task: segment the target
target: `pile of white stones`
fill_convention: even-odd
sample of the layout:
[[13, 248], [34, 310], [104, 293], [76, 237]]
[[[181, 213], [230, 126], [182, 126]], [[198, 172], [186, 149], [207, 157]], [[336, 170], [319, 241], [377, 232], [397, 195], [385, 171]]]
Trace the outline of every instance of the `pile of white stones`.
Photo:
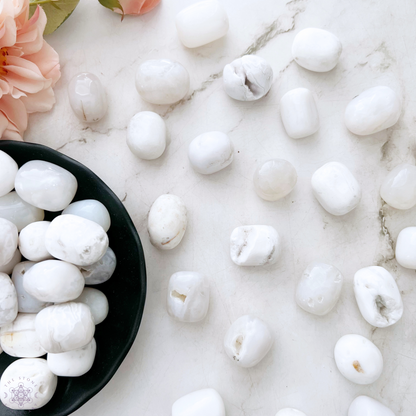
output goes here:
[[[354, 290], [357, 303], [364, 319], [373, 326], [381, 328], [395, 324], [403, 315], [403, 302], [394, 277], [384, 267], [364, 267], [356, 273], [354, 279]], [[401, 110], [401, 101], [397, 93], [387, 86], [376, 86], [362, 92], [349, 103], [345, 111], [345, 124], [349, 131], [359, 136], [373, 134], [391, 127], [398, 121]], [[137, 71], [136, 87], [142, 99], [152, 104], [171, 105], [184, 99], [189, 91], [190, 79], [188, 72], [180, 63], [167, 59], [156, 59], [143, 62]], [[360, 184], [348, 167], [337, 161], [330, 161], [316, 170], [311, 179], [312, 192], [319, 203], [327, 212], [335, 216], [345, 216], [359, 205], [362, 193]], [[342, 293], [343, 279], [341, 272], [332, 265], [316, 261], [307, 266], [296, 288], [296, 302], [303, 310], [316, 315], [325, 315], [333, 309]], [[228, 18], [223, 6], [217, 0], [206, 0], [186, 8], [176, 16], [176, 25], [179, 38], [186, 48], [196, 48], [226, 36], [229, 27]], [[251, 267], [271, 265], [277, 262], [282, 251], [281, 240], [277, 231], [269, 225], [245, 225], [235, 229], [230, 236], [230, 253], [232, 261], [238, 266]], [[245, 55], [226, 65], [223, 71], [223, 85], [225, 93], [234, 100], [245, 101], [259, 100], [269, 92], [273, 83], [273, 71], [268, 61], [253, 55]], [[383, 358], [378, 348], [369, 340], [359, 335], [349, 334], [339, 339], [334, 352], [336, 365], [343, 376], [358, 384], [371, 384], [379, 378], [383, 369]], [[183, 271], [171, 276], [168, 289], [167, 308], [170, 315], [183, 322], [197, 322], [205, 318], [209, 308], [209, 284], [206, 277], [197, 272]], [[258, 318], [247, 315], [241, 317], [231, 326], [224, 339], [225, 352], [238, 366], [251, 367], [260, 362], [272, 347], [273, 339], [267, 325]], [[161, 195], [152, 205], [148, 218], [148, 228], [151, 244], [162, 250], [174, 249], [181, 241], [187, 228], [187, 210], [180, 197], [173, 195]], [[308, 28], [299, 32], [293, 41], [292, 54], [294, 61], [303, 68], [316, 72], [326, 72], [335, 68], [342, 53], [342, 44], [335, 35], [322, 29]], [[295, 88], [285, 93], [280, 100], [280, 116], [287, 135], [295, 140], [314, 135], [320, 128], [319, 111], [315, 94], [306, 88]], [[168, 133], [163, 119], [157, 113], [147, 111], [136, 114], [130, 121], [127, 132], [127, 144], [133, 154], [142, 159], [151, 160], [160, 157], [166, 149]], [[230, 139], [223, 131], [203, 132], [191, 141], [188, 148], [189, 163], [196, 172], [205, 175], [213, 174], [232, 164], [234, 148]], [[288, 195], [296, 187], [297, 175], [295, 167], [287, 160], [273, 159], [260, 163], [253, 176], [254, 191], [265, 201], [276, 201]], [[392, 207], [403, 210], [416, 206], [416, 166], [404, 164], [396, 167], [387, 175], [380, 189], [381, 198]], [[225, 408], [220, 396], [213, 388], [190, 393], [173, 404], [172, 416], [225, 416]], [[401, 231], [396, 244], [396, 260], [404, 267], [416, 269], [416, 227], [409, 227]], [[352, 401], [348, 416], [394, 416], [392, 411], [368, 396], [361, 396]], [[81, 96], [76, 97], [74, 88], [70, 85], [71, 104], [75, 112], [87, 121], [87, 114], [103, 114], [102, 91], [94, 93], [83, 114], [79, 112]], [[303, 412], [293, 409], [283, 409], [275, 416], [305, 416]]]
[[[40, 160], [29, 161], [19, 168], [15, 161], [5, 152], [0, 152], [0, 351], [17, 358], [2, 374], [0, 384], [1, 400], [5, 406], [19, 410], [37, 409], [48, 403], [56, 390], [57, 376], [76, 377], [83, 375], [91, 369], [96, 355], [95, 327], [107, 317], [109, 306], [106, 296], [100, 290], [84, 286], [102, 284], [110, 278], [116, 268], [116, 257], [109, 245], [107, 233], [111, 223], [110, 216], [104, 205], [99, 201], [90, 199], [71, 203], [78, 188], [77, 180], [70, 172], [54, 164]], [[29, 385], [20, 387], [32, 389], [31, 400], [23, 401], [9, 400], [11, 380], [25, 380]], [[63, 211], [51, 221], [43, 221], [46, 210], [55, 213]], [[47, 359], [39, 358], [47, 354]]]

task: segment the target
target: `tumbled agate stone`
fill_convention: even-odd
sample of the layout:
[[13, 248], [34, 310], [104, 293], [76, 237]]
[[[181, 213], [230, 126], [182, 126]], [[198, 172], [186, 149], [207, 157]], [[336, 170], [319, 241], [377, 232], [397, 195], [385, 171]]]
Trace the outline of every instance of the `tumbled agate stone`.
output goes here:
[[62, 213], [63, 215], [68, 214], [75, 215], [92, 221], [98, 224], [107, 232], [111, 224], [111, 220], [110, 215], [106, 207], [100, 202], [96, 200], [91, 199], [87, 199], [71, 203]]
[[5, 195], [13, 190], [14, 186], [15, 177], [18, 170], [18, 166], [16, 162], [6, 153], [0, 150], [0, 197]]

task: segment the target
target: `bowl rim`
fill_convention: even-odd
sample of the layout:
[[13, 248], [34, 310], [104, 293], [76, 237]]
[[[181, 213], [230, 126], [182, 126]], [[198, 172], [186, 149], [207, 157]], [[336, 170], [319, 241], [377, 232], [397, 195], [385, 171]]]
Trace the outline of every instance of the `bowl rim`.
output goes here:
[[[35, 151], [42, 151], [61, 158], [67, 162], [76, 166], [81, 169], [85, 170], [96, 179], [99, 184], [105, 188], [110, 195], [112, 195], [117, 204], [119, 209], [125, 214], [126, 221], [126, 225], [131, 232], [139, 252], [139, 264], [140, 274], [139, 278], [142, 289], [138, 302], [139, 306], [134, 320], [134, 324], [128, 340], [122, 349], [117, 359], [110, 369], [107, 376], [102, 379], [84, 396], [79, 400], [74, 400], [73, 404], [67, 408], [64, 413], [56, 413], [56, 416], [67, 416], [79, 409], [106, 386], [115, 374], [130, 350], [137, 336], [143, 315], [147, 291], [147, 278], [144, 251], [136, 228], [128, 212], [119, 198], [101, 178], [86, 166], [74, 159], [48, 146], [36, 143], [7, 140], [0, 140], [0, 149], [6, 153], [8, 148], [15, 148], [26, 147]], [[18, 411], [22, 415], [28, 412], [35, 414], [36, 410], [26, 411], [22, 412], [16, 409], [16, 415]], [[42, 160], [41, 155], [39, 160]]]

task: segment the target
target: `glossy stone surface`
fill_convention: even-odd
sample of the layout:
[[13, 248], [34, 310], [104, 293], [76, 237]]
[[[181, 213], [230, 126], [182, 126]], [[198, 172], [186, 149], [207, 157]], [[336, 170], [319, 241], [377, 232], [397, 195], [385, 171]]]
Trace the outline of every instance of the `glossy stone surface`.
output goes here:
[[300, 31], [296, 36], [292, 45], [292, 55], [297, 64], [309, 70], [317, 72], [326, 72], [332, 70], [337, 64], [342, 51], [342, 45], [337, 36], [325, 30], [316, 28], [307, 28]]
[[75, 215], [89, 220], [95, 222], [101, 226], [106, 233], [108, 231], [111, 225], [111, 220], [110, 215], [106, 207], [99, 201], [91, 199], [87, 199], [71, 203], [62, 213], [62, 215], [70, 214], [71, 215]]
[[315, 100], [311, 91], [305, 88], [296, 88], [286, 93], [280, 100], [280, 112], [282, 121], [287, 134], [294, 139], [300, 139], [312, 135], [318, 131], [320, 124], [318, 111]]
[[8, 264], [12, 259], [14, 255], [17, 248], [18, 234], [16, 226], [11, 222], [5, 219], [0, 218], [0, 266], [4, 266]]
[[229, 358], [238, 365], [245, 368], [249, 368], [255, 366], [264, 358], [271, 348], [273, 344], [273, 339], [270, 331], [268, 327], [263, 321], [256, 317], [249, 315], [244, 315], [236, 320], [231, 326], [227, 332], [224, 339], [224, 345], [225, 351]]
[[95, 222], [89, 220], [75, 215], [66, 214], [56, 217], [51, 223], [46, 233], [45, 240], [45, 245], [50, 254], [55, 258], [69, 262], [79, 266], [86, 266], [98, 262], [104, 255], [108, 246], [108, 236], [102, 227]]
[[298, 410], [291, 408], [284, 408], [286, 409], [282, 409], [274, 416], [306, 416], [306, 414]]
[[226, 93], [232, 98], [241, 101], [252, 101], [260, 99], [268, 93], [273, 83], [273, 70], [269, 63], [264, 59], [255, 55], [245, 55], [224, 66], [223, 77], [223, 86]]
[[165, 194], [157, 198], [150, 209], [148, 217], [148, 230], [151, 243], [156, 247], [162, 250], [170, 250], [176, 247], [181, 241], [185, 233], [187, 226], [187, 210], [182, 200], [177, 195]]
[[81, 267], [81, 271], [85, 279], [86, 285], [95, 285], [103, 283], [109, 279], [110, 279], [116, 269], [117, 263], [116, 257], [114, 251], [109, 247], [108, 247], [104, 256], [97, 262], [91, 265], [83, 266]]
[[189, 271], [176, 272], [170, 277], [167, 296], [167, 308], [169, 315], [183, 322], [197, 322], [203, 320], [206, 316], [208, 311], [209, 305], [210, 290], [207, 278], [200, 273]]
[[312, 262], [305, 270], [296, 288], [296, 301], [299, 306], [306, 311], [316, 315], [322, 316], [330, 312], [335, 306], [339, 299], [343, 285], [343, 277], [340, 271], [334, 266], [320, 262]]
[[401, 230], [397, 238], [395, 249], [395, 256], [398, 263], [403, 267], [410, 269], [416, 269], [416, 227], [408, 227]]
[[44, 211], [26, 202], [14, 191], [0, 198], [0, 218], [4, 218], [14, 223], [19, 231], [20, 231], [29, 224], [36, 221], [42, 221], [44, 218]]
[[283, 198], [291, 192], [295, 186], [297, 181], [297, 174], [295, 169], [291, 163], [282, 159], [271, 159], [260, 165], [256, 170], [253, 177], [253, 182], [256, 193], [263, 199], [269, 201], [275, 201]]
[[348, 411], [348, 416], [395, 416], [395, 413], [390, 409], [378, 401], [370, 397], [362, 395], [354, 399], [351, 404]]
[[33, 160], [23, 165], [19, 170], [16, 176], [15, 185], [17, 194], [26, 202], [38, 208], [54, 212], [62, 210], [68, 206], [74, 197], [78, 187], [76, 178], [68, 171], [54, 164], [45, 161], [37, 160]]
[[176, 27], [179, 38], [184, 45], [189, 48], [196, 48], [212, 42], [223, 37], [227, 34], [229, 27], [229, 22], [227, 14], [224, 8], [220, 2], [215, 0], [207, 0], [195, 3], [179, 12], [175, 17]]
[[22, 257], [20, 252], [17, 248], [11, 260], [6, 264], [0, 267], [0, 273], [4, 273], [10, 275], [11, 275], [14, 267], [20, 262]]
[[[52, 374], [47, 365], [46, 360], [39, 358], [24, 358], [13, 362], [3, 373], [0, 380], [0, 389], [1, 401], [6, 407], [17, 410], [29, 410], [38, 409], [44, 406], [50, 401], [56, 390], [58, 380], [56, 375]], [[30, 389], [31, 396], [31, 400], [26, 400], [22, 402], [13, 400], [10, 389], [21, 389], [22, 391]]]
[[218, 392], [210, 387], [202, 390], [195, 391], [182, 397], [175, 402], [172, 407], [172, 416], [226, 416], [225, 407], [222, 399]]
[[264, 225], [249, 225], [247, 226], [241, 226], [234, 229], [230, 237], [230, 255], [233, 262], [240, 266], [261, 266], [276, 263], [280, 255], [281, 251], [280, 237], [277, 232], [273, 227]]
[[328, 162], [315, 171], [312, 177], [311, 182], [313, 193], [316, 198], [323, 208], [331, 214], [337, 216], [344, 215], [356, 208], [361, 199], [361, 186], [347, 167], [339, 162]]
[[81, 73], [72, 78], [72, 79], [68, 85], [68, 96], [71, 107], [77, 117], [84, 122], [96, 122], [103, 118], [107, 111], [107, 100], [106, 93], [98, 77], [94, 74], [84, 72], [86, 73]]
[[4, 352], [14, 357], [27, 358], [34, 358], [43, 356], [46, 352], [41, 346], [35, 328], [36, 314], [19, 313], [16, 318], [12, 323], [2, 326], [0, 330], [0, 340], [1, 346]]
[[37, 314], [35, 325], [41, 346], [48, 352], [55, 353], [59, 353], [73, 350], [81, 348], [91, 342], [95, 332], [95, 326], [90, 309], [88, 306], [83, 303], [68, 302], [47, 307]]
[[376, 345], [366, 338], [360, 335], [350, 334], [340, 338], [337, 343], [334, 350], [334, 356], [336, 365], [343, 376], [353, 383], [363, 385], [367, 385], [373, 383], [378, 380], [383, 370], [383, 357]]
[[35, 314], [46, 307], [51, 305], [51, 303], [38, 300], [27, 292], [24, 288], [23, 283], [25, 275], [31, 267], [37, 263], [28, 261], [23, 262], [19, 263], [14, 267], [12, 275], [12, 281], [15, 287], [17, 295], [18, 307], [18, 311], [21, 313], [31, 313]]
[[228, 136], [225, 133], [217, 131], [213, 131], [211, 132], [203, 133], [191, 141], [188, 150], [188, 156], [191, 164], [194, 170], [202, 174], [211, 174], [220, 171], [232, 163], [234, 156], [234, 148], [232, 143]]
[[157, 104], [161, 105], [172, 104], [182, 99], [189, 92], [190, 83], [188, 71], [178, 62], [167, 59], [158, 59], [156, 60], [148, 60], [142, 63], [139, 67], [135, 77], [136, 87], [143, 100], [153, 104]]
[[396, 323], [403, 316], [403, 304], [400, 292], [396, 282], [394, 278], [385, 268], [377, 266], [372, 266], [358, 270], [354, 276], [354, 291], [356, 300], [361, 313], [363, 317], [369, 324], [379, 328], [387, 327]]
[[16, 174], [18, 170], [18, 166], [16, 162], [6, 153], [4, 151], [0, 151], [0, 197], [1, 197], [12, 191], [14, 188], [14, 183]]
[[78, 377], [83, 375], [90, 370], [94, 362], [97, 348], [95, 339], [93, 338], [91, 342], [81, 348], [74, 350], [56, 354], [50, 353], [47, 354], [47, 364], [52, 373], [58, 376], [65, 377]]
[[400, 164], [393, 169], [384, 179], [380, 189], [380, 197], [388, 204], [394, 208], [404, 210], [412, 208], [416, 205], [416, 166], [408, 164]]
[[401, 111], [401, 101], [397, 93], [389, 87], [383, 86], [378, 86], [366, 90], [353, 99], [348, 105], [346, 109], [344, 118], [346, 126], [351, 132], [357, 135], [368, 135], [376, 133], [386, 129], [394, 125], [399, 119]]
[[17, 315], [18, 311], [18, 307], [17, 296], [15, 288], [9, 276], [3, 273], [0, 273], [0, 328], [14, 321]]
[[103, 292], [94, 288], [85, 287], [80, 296], [73, 301], [78, 302], [86, 304], [90, 308], [93, 320], [96, 326], [97, 325], [104, 321], [108, 314], [109, 310], [109, 304], [107, 298]]
[[28, 225], [20, 232], [19, 237], [19, 248], [21, 253], [27, 260], [36, 262], [45, 260], [52, 257], [45, 247], [45, 238], [46, 232], [49, 227], [50, 223], [49, 221], [38, 221]]
[[25, 274], [23, 280], [23, 286], [26, 292], [37, 299], [43, 302], [49, 302], [60, 303], [70, 301], [75, 299], [82, 293], [85, 283], [85, 281], [78, 267], [66, 262], [57, 260], [46, 260], [32, 266]]
[[129, 122], [127, 130], [127, 144], [132, 153], [136, 156], [142, 159], [149, 160], [157, 159], [164, 153], [167, 143], [167, 130], [164, 120], [156, 113], [149, 111], [142, 111], [134, 115]]

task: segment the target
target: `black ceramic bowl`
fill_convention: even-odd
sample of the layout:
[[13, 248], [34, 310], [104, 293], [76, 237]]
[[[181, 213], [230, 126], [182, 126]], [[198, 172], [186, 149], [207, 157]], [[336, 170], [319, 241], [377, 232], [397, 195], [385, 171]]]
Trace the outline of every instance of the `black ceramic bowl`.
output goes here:
[[[58, 165], [68, 170], [78, 179], [78, 190], [74, 200], [97, 199], [107, 207], [111, 217], [111, 226], [108, 232], [110, 245], [117, 257], [117, 267], [113, 276], [106, 283], [93, 286], [105, 293], [109, 302], [109, 314], [105, 321], [96, 326], [95, 338], [97, 343], [97, 355], [92, 369], [83, 376], [75, 378], [59, 377], [57, 389], [51, 401], [45, 406], [37, 410], [23, 411], [7, 409], [0, 401], [0, 416], [30, 415], [37, 416], [66, 416], [75, 411], [101, 390], [111, 379], [127, 354], [137, 335], [144, 308], [146, 291], [146, 274], [144, 254], [138, 234], [124, 206], [107, 185], [90, 170], [78, 162], [54, 150], [42, 145], [9, 141], [0, 141], [0, 149], [10, 155], [20, 166], [31, 160], [44, 160]], [[0, 376], [10, 363], [17, 359], [2, 353], [0, 357]], [[47, 213], [46, 220], [50, 220], [60, 213]]]

